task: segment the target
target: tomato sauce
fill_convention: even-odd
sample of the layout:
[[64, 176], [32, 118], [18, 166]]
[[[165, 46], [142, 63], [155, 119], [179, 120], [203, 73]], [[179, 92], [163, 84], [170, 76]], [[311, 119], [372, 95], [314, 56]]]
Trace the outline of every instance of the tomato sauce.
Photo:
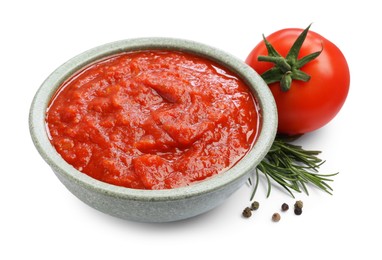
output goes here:
[[237, 77], [225, 68], [204, 58], [181, 52], [152, 50], [121, 53], [91, 64], [68, 79], [59, 89], [51, 101], [47, 111], [46, 120], [51, 142], [63, 159], [80, 171], [103, 182], [135, 189], [169, 189], [192, 184], [229, 169], [249, 151], [256, 139], [260, 123], [259, 113], [257, 103], [247, 86]]

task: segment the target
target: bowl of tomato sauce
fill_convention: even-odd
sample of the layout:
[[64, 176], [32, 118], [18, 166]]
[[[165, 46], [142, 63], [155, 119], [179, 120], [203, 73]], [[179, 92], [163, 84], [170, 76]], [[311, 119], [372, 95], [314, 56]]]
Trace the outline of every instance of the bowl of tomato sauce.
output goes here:
[[81, 53], [57, 68], [42, 84], [35, 95], [30, 108], [29, 122], [31, 137], [38, 152], [69, 191], [91, 207], [119, 218], [143, 222], [169, 222], [190, 218], [209, 211], [222, 203], [233, 193], [243, 185], [269, 150], [276, 134], [277, 126], [277, 111], [273, 97], [266, 84], [257, 73], [242, 61], [223, 51], [207, 45], [189, 40], [169, 38], [137, 38], [108, 43]]

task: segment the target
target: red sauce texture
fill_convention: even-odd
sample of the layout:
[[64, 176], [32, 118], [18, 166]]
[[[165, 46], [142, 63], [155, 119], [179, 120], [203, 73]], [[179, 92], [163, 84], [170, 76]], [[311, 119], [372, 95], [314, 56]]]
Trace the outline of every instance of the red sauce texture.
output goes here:
[[91, 64], [74, 75], [61, 86], [53, 98], [47, 112], [46, 120], [51, 142], [63, 159], [80, 171], [103, 182], [135, 189], [169, 189], [192, 184], [229, 169], [249, 151], [256, 139], [260, 123], [259, 113], [257, 103], [247, 86], [236, 76], [221, 66], [204, 58], [181, 52], [152, 50], [121, 53]]

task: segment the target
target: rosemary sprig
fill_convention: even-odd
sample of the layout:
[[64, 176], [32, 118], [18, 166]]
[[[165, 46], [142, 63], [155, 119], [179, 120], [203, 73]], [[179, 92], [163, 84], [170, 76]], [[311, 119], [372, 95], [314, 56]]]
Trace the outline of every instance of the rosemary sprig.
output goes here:
[[286, 139], [281, 136], [277, 136], [269, 152], [256, 168], [255, 175], [256, 179], [250, 200], [254, 199], [258, 186], [260, 173], [264, 174], [268, 184], [267, 198], [270, 194], [272, 185], [272, 180], [281, 186], [293, 197], [294, 197], [293, 191], [298, 192], [305, 192], [308, 196], [309, 194], [307, 185], [312, 185], [327, 193], [331, 194], [332, 189], [327, 182], [334, 181], [329, 178], [336, 175], [339, 173], [329, 174], [319, 174], [318, 171], [319, 167], [325, 162], [316, 156], [322, 152], [313, 150], [306, 150], [299, 146], [292, 144]]

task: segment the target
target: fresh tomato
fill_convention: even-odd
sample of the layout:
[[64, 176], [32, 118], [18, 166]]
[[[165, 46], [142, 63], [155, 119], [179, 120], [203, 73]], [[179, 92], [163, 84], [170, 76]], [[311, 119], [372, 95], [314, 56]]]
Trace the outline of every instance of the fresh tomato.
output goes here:
[[[350, 80], [349, 68], [346, 60], [343, 54], [337, 46], [319, 34], [309, 30], [310, 26], [304, 30], [292, 28], [280, 30], [268, 36], [254, 48], [246, 59], [246, 63], [250, 65], [253, 69], [263, 76], [274, 96], [277, 105], [279, 121], [278, 128], [278, 133], [289, 135], [298, 135], [313, 131], [323, 126], [333, 119], [342, 107], [345, 101], [349, 90]], [[290, 67], [291, 72], [284, 68], [279, 69], [277, 64], [271, 62], [259, 61], [259, 56], [277, 56], [278, 53], [283, 57]], [[284, 74], [295, 74], [297, 79], [293, 77], [280, 75], [276, 76], [272, 72], [264, 73], [273, 68], [273, 72]], [[294, 58], [292, 52], [288, 57], [288, 54], [294, 44], [300, 36], [300, 46], [294, 46]], [[314, 53], [316, 54], [306, 63], [301, 58]], [[280, 67], [289, 67], [283, 63]], [[300, 74], [302, 74], [302, 79], [298, 79]], [[271, 46], [266, 46], [267, 41]], [[295, 64], [299, 64], [300, 68]]]

